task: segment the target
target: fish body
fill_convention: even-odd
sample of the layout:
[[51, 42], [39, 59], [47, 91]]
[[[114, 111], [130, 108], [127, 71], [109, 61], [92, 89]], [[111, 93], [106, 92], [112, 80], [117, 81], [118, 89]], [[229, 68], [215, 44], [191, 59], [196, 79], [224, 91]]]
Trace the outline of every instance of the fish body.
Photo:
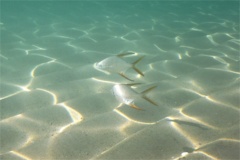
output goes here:
[[135, 99], [140, 98], [138, 97], [143, 98], [153, 104], [156, 105], [156, 103], [155, 103], [148, 98], [146, 98], [145, 93], [156, 87], [156, 86], [149, 88], [151, 89], [146, 89], [148, 90], [141, 92], [143, 93], [138, 93], [128, 86], [123, 84], [117, 84], [113, 86], [112, 91], [113, 94], [118, 101], [122, 103], [132, 107], [133, 108], [140, 110], [142, 110], [142, 109], [134, 104], [135, 103]]
[[133, 103], [134, 103], [134, 99], [138, 96], [138, 93], [133, 90], [129, 87], [125, 85], [121, 84], [117, 84], [113, 86], [112, 90], [113, 94], [117, 100], [125, 104], [129, 105]]
[[97, 63], [96, 64], [97, 69], [103, 70], [111, 73], [120, 73], [124, 72], [130, 68], [131, 68], [131, 64], [130, 64], [126, 62], [120, 58], [115, 56], [111, 56], [113, 57], [109, 57]]

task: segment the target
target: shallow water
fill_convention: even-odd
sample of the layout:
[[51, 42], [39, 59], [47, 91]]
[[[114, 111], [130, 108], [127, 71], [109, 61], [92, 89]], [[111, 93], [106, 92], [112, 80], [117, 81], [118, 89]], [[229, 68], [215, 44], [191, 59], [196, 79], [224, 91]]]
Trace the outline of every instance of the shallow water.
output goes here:
[[[26, 1], [2, 1], [1, 6], [1, 50], [0, 54], [1, 80], [0, 105], [1, 113], [0, 132], [1, 136], [0, 151], [0, 159], [132, 159], [239, 159], [240, 142], [239, 135], [239, 108], [240, 104], [239, 95], [240, 75], [239, 60], [240, 41], [239, 36], [239, 1], [168, 1], [143, 1], [139, 2], [133, 1], [70, 1], [41, 1], [36, 2]], [[108, 58], [129, 51], [136, 53], [120, 57], [129, 65], [142, 56], [145, 57], [135, 65], [145, 76], [139, 75], [132, 67], [123, 73], [118, 73], [120, 64], [110, 64], [116, 67], [109, 73], [96, 67], [96, 63]], [[128, 95], [141, 110], [135, 109], [118, 101], [112, 93], [112, 87], [116, 84], [127, 84], [136, 96]], [[142, 96], [141, 92], [153, 86], [156, 87]], [[158, 105], [150, 103], [152, 101]]]

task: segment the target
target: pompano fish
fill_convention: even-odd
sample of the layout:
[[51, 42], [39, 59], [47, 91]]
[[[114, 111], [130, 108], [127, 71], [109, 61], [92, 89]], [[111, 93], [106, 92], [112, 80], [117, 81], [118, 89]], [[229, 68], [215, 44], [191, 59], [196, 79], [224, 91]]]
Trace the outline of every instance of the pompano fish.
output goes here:
[[144, 76], [144, 74], [138, 69], [135, 66], [138, 62], [142, 60], [144, 56], [143, 56], [139, 58], [134, 62], [132, 64], [128, 63], [122, 59], [120, 58], [122, 57], [129, 54], [135, 54], [132, 52], [125, 52], [127, 53], [123, 53], [116, 56], [109, 57], [95, 64], [96, 68], [98, 69], [112, 73], [117, 73], [123, 77], [131, 81], [133, 81], [133, 80], [124, 75], [124, 72], [131, 68], [132, 68], [138, 73], [142, 76]]
[[145, 96], [146, 93], [153, 89], [157, 87], [158, 86], [154, 86], [147, 89], [140, 93], [138, 93], [128, 86], [124, 84], [117, 84], [113, 86], [112, 91], [113, 94], [118, 101], [132, 107], [133, 108], [140, 110], [144, 110], [139, 107], [135, 105], [135, 99], [139, 98], [139, 97], [143, 98], [154, 105], [158, 106], [157, 105], [157, 104]]

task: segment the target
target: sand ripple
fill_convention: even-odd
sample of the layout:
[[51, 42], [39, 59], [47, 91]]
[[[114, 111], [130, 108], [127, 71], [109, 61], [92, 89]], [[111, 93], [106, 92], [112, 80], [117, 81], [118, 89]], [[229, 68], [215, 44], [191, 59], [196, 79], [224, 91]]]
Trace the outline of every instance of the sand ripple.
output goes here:
[[[239, 159], [240, 142], [239, 135], [239, 88], [240, 84], [239, 51], [239, 14], [238, 10], [239, 2], [209, 2], [209, 5], [188, 2], [130, 2], [126, 4], [118, 2], [80, 2], [62, 2], [57, 3], [53, 2], [36, 2], [39, 7], [27, 2], [2, 2], [1, 41], [0, 65], [1, 69], [0, 86], [0, 108], [1, 112], [0, 121], [1, 138], [0, 149], [0, 159], [135, 159]], [[145, 75], [141, 77], [136, 71], [130, 68], [124, 73], [132, 82], [117, 73], [108, 73], [98, 70], [95, 65], [99, 61], [125, 51], [131, 51], [137, 53], [122, 58], [130, 64], [143, 55], [145, 57], [136, 65]], [[150, 87], [157, 86], [145, 95], [158, 105], [154, 105], [140, 96], [135, 99], [135, 105], [145, 110], [137, 110], [117, 101], [111, 91], [112, 87], [118, 83], [122, 84], [139, 83], [131, 86], [133, 90], [139, 93]]]

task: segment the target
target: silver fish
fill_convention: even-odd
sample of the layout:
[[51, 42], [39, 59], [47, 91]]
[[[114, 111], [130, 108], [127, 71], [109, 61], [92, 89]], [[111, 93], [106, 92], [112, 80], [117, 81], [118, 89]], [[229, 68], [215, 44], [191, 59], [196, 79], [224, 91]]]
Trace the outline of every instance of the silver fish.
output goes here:
[[134, 54], [131, 52], [126, 52], [128, 53], [123, 53], [116, 56], [109, 57], [95, 64], [96, 68], [100, 70], [106, 71], [112, 73], [117, 73], [123, 77], [131, 81], [133, 81], [133, 80], [124, 75], [124, 72], [131, 68], [132, 68], [138, 73], [142, 76], [144, 76], [144, 74], [138, 69], [135, 66], [138, 62], [142, 60], [144, 56], [141, 57], [134, 62], [132, 64], [128, 63], [122, 59], [120, 58], [122, 57], [129, 54]]
[[139, 93], [135, 91], [131, 88], [128, 86], [124, 84], [117, 84], [113, 86], [112, 91], [113, 94], [118, 101], [129, 106], [138, 110], [144, 110], [142, 109], [136, 105], [135, 104], [135, 99], [139, 98], [139, 97], [143, 98], [154, 105], [158, 106], [157, 105], [157, 104], [145, 96], [146, 93], [153, 89], [157, 87], [158, 86], [154, 86], [147, 89], [140, 93]]

